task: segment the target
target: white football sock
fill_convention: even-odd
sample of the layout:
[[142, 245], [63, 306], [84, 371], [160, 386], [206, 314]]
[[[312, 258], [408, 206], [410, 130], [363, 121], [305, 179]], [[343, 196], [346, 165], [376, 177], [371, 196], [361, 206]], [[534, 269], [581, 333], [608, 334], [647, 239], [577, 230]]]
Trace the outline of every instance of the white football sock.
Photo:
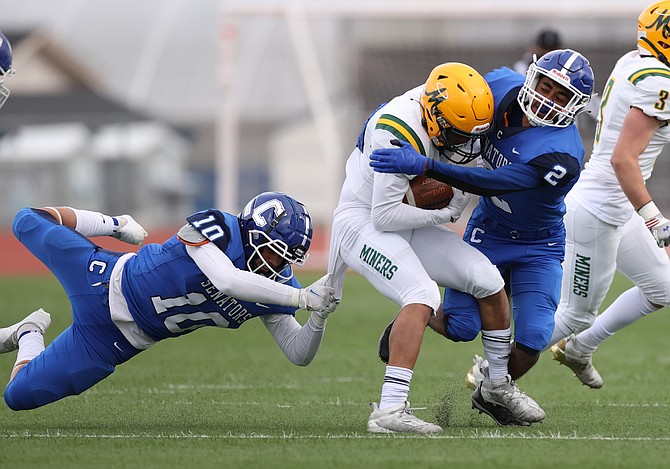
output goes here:
[[659, 309], [650, 303], [642, 294], [638, 287], [633, 287], [623, 293], [602, 313], [598, 316], [592, 326], [577, 335], [574, 344], [576, 350], [583, 353], [593, 353], [602, 342], [613, 335], [617, 331], [653, 312]]
[[407, 401], [410, 388], [410, 384], [413, 374], [413, 370], [400, 367], [391, 366], [387, 366], [384, 381], [382, 388], [380, 404], [378, 409], [382, 410]]
[[76, 227], [76, 231], [87, 237], [104, 236], [110, 236], [116, 233], [121, 226], [120, 225], [121, 220], [98, 212], [76, 209], [73, 208], [77, 220]]
[[508, 365], [512, 346], [511, 341], [511, 327], [504, 330], [481, 330], [481, 337], [485, 355], [489, 366], [489, 380], [494, 381], [504, 378], [508, 373]]
[[35, 330], [35, 326], [31, 324], [28, 324], [20, 327], [28, 326], [32, 326], [32, 329], [19, 334], [19, 341], [18, 339], [19, 348], [14, 367], [15, 369], [18, 364], [22, 364], [33, 359], [42, 352], [45, 348], [43, 335], [40, 330]]

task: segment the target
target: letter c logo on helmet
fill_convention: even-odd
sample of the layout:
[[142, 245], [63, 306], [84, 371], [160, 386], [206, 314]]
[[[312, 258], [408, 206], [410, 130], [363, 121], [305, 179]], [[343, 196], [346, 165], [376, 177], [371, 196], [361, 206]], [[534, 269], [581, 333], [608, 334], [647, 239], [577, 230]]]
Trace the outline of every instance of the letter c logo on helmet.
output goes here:
[[[304, 205], [295, 199], [281, 192], [265, 192], [253, 198], [238, 216], [242, 233], [244, 247], [248, 270], [255, 273], [269, 272], [269, 278], [287, 281], [294, 275], [290, 265], [303, 265], [308, 256], [307, 252], [310, 247], [313, 231], [311, 218]], [[283, 260], [279, 266], [270, 265], [261, 251], [268, 248]]]

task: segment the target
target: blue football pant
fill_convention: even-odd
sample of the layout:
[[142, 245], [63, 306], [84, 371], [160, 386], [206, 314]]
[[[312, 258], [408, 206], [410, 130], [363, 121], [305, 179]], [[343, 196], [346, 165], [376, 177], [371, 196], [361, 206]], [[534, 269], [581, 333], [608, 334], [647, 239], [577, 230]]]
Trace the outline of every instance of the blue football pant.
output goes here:
[[71, 303], [73, 324], [64, 331], [38, 356], [21, 369], [5, 389], [4, 400], [12, 410], [33, 409], [71, 395], [80, 394], [111, 374], [117, 365], [129, 359], [141, 351], [131, 346], [111, 320], [108, 305], [108, 285], [110, 274], [120, 254], [103, 250], [75, 231], [55, 223], [51, 216], [38, 210], [23, 209], [16, 216], [13, 227], [15, 236], [52, 271], [63, 287]]
[[[539, 353], [548, 343], [552, 335], [554, 324], [554, 316], [560, 297], [562, 277], [562, 262], [564, 257], [565, 235], [562, 230], [548, 238], [528, 241], [508, 238], [484, 231], [480, 228], [473, 237], [474, 225], [469, 224], [464, 236], [464, 240], [484, 253], [501, 272], [509, 271], [509, 276], [512, 304], [512, 317], [515, 341], [517, 345]], [[470, 341], [475, 339], [481, 329], [481, 321], [478, 305], [474, 297], [453, 289], [445, 289], [443, 308], [447, 336], [456, 341]]]

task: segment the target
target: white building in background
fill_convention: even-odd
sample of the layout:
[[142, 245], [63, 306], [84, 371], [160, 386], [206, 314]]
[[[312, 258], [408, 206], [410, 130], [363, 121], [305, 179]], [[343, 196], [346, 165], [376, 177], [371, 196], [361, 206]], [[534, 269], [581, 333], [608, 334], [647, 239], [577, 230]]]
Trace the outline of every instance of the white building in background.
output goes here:
[[[596, 89], [600, 90], [618, 55], [634, 47], [637, 14], [652, 0], [565, 0], [559, 3], [487, 0], [260, 0], [117, 0], [113, 2], [88, 2], [81, 0], [36, 3], [23, 0], [0, 0], [2, 30], [31, 27], [41, 29], [95, 73], [94, 89], [142, 113], [140, 121], [149, 114], [173, 125], [198, 127], [196, 145], [189, 151], [188, 164], [199, 164], [208, 178], [216, 169], [218, 188], [232, 192], [234, 199], [210, 196], [219, 208], [235, 211], [252, 195], [263, 190], [284, 190], [301, 198], [313, 211], [318, 223], [329, 224], [334, 194], [342, 178], [343, 166], [365, 117], [382, 101], [421, 82], [434, 64], [445, 61], [463, 61], [484, 72], [518, 59], [539, 30], [549, 27], [560, 32], [566, 45], [586, 54], [596, 71]], [[657, 167], [651, 185], [663, 186], [670, 207], [670, 185], [661, 183], [670, 172]], [[18, 64], [19, 71], [11, 86], [39, 75]], [[591, 146], [592, 128], [583, 130], [585, 147]]]
[[168, 124], [133, 110], [105, 96], [102, 81], [57, 41], [40, 31], [33, 31], [21, 36], [8, 35], [13, 45], [15, 67], [21, 72], [7, 81], [12, 94], [0, 114], [0, 228], [8, 228], [17, 210], [25, 206], [66, 205], [99, 210], [112, 214], [131, 213], [148, 226], [174, 224], [176, 216], [190, 214], [193, 194], [186, 168], [190, 143]]

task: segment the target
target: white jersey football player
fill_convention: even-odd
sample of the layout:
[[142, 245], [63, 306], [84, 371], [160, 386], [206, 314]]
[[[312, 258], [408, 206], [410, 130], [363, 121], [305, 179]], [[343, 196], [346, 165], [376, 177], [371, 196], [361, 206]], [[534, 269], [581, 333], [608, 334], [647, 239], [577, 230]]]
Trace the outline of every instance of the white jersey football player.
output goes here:
[[[592, 356], [598, 345], [622, 328], [670, 303], [670, 261], [664, 247], [670, 245], [670, 221], [661, 215], [644, 183], [651, 175], [657, 158], [670, 139], [670, 67], [667, 50], [670, 45], [670, 1], [662, 1], [647, 7], [638, 18], [638, 49], [622, 56], [613, 69], [603, 92], [593, 153], [580, 178], [566, 199], [567, 211], [565, 219], [567, 238], [561, 301], [557, 311], [551, 351], [555, 359], [571, 368], [583, 384], [599, 389], [604, 382], [592, 363]], [[598, 317], [598, 310], [612, 282], [616, 268], [636, 285], [623, 293]]]
[[369, 165], [369, 156], [375, 149], [392, 147], [394, 139], [408, 142], [420, 153], [431, 158], [463, 164], [474, 159], [478, 155], [479, 139], [491, 129], [494, 100], [484, 79], [471, 67], [458, 63], [445, 63], [434, 68], [425, 84], [410, 90], [378, 108], [365, 122], [356, 146], [346, 163], [346, 177], [334, 215], [330, 249], [329, 270], [332, 274], [336, 299], [341, 297], [344, 275], [348, 267], [365, 277], [379, 292], [402, 307], [391, 327], [388, 342], [380, 341], [380, 358], [388, 363], [379, 405], [373, 403], [367, 431], [375, 433], [407, 432], [434, 433], [443, 430], [437, 425], [423, 421], [411, 414], [407, 400], [413, 371], [427, 324], [445, 330], [442, 321], [435, 314], [442, 302], [438, 285], [465, 291], [478, 299], [488, 340], [483, 339], [485, 351], [498, 357], [503, 376], [507, 373], [510, 337], [508, 304], [501, 275], [483, 254], [465, 243], [457, 233], [441, 225], [457, 220], [470, 198], [458, 189], [449, 205], [442, 209], [426, 210], [402, 203], [413, 175], [375, 173]]

